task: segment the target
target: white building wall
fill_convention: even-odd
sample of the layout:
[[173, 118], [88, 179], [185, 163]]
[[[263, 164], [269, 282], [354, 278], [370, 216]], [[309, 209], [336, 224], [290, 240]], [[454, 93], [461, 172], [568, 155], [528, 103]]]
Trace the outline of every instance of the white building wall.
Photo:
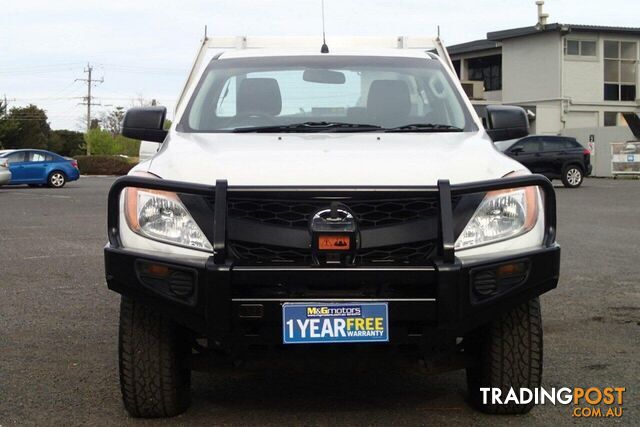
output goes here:
[[504, 40], [502, 46], [503, 103], [521, 103], [533, 101], [552, 100], [558, 100], [561, 95], [561, 80], [559, 71], [561, 64], [561, 37], [559, 33], [552, 32]]
[[563, 73], [564, 91], [564, 95], [572, 100], [580, 102], [602, 102], [604, 97], [603, 87], [604, 83], [604, 68], [602, 60], [585, 60], [569, 59], [565, 56]]
[[[536, 116], [535, 120], [531, 122], [530, 132], [533, 134], [547, 134], [554, 135], [558, 134], [558, 130], [562, 128], [561, 115], [561, 101], [547, 101], [549, 102], [532, 103], [528, 104], [536, 107]], [[527, 105], [519, 104], [525, 107]]]
[[564, 118], [565, 122], [564, 127], [566, 129], [580, 128], [587, 127], [594, 127], [598, 126], [599, 118], [599, 111], [571, 111], [565, 113]]

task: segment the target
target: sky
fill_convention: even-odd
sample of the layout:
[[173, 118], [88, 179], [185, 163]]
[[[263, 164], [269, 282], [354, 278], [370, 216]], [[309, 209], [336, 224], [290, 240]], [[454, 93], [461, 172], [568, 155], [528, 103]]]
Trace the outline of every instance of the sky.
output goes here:
[[[89, 62], [94, 68], [93, 77], [104, 81], [93, 86], [94, 102], [102, 104], [93, 108], [92, 115], [99, 115], [118, 106], [127, 108], [143, 100], [155, 99], [171, 111], [196, 53], [206, 25], [210, 36], [313, 36], [321, 33], [321, 0], [0, 0], [0, 98], [6, 94], [10, 107], [34, 104], [46, 110], [52, 128], [83, 130], [87, 107], [80, 105], [87, 90], [86, 83], [75, 79], [86, 78], [85, 69]], [[325, 0], [326, 32], [333, 36], [433, 36], [439, 24], [442, 39], [449, 45], [484, 38], [487, 32], [536, 24], [535, 0]], [[549, 22], [640, 27], [640, 0], [546, 0], [545, 11], [550, 14]]]

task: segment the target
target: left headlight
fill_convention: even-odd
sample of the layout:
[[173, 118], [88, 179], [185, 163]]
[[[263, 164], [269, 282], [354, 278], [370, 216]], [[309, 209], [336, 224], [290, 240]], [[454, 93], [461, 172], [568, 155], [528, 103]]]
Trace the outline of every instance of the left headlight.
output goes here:
[[538, 187], [525, 187], [522, 188], [496, 191], [487, 193], [472, 217], [455, 243], [455, 249], [463, 249], [509, 239], [523, 234], [529, 231], [535, 226], [538, 216]]
[[212, 251], [212, 246], [204, 234], [175, 193], [129, 187], [126, 191], [125, 198], [125, 209], [127, 223], [131, 230], [138, 234], [148, 238], [184, 247], [206, 251]]

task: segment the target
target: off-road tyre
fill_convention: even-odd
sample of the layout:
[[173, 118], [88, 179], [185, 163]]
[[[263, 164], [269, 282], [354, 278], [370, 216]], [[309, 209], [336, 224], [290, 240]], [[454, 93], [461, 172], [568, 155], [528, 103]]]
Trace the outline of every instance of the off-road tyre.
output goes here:
[[174, 322], [149, 308], [126, 297], [122, 297], [120, 309], [119, 340], [119, 365], [121, 392], [125, 408], [131, 416], [144, 418], [169, 417], [183, 413], [189, 407], [191, 398], [190, 394], [191, 372], [189, 365], [189, 359], [191, 348], [187, 332]]
[[519, 397], [519, 388], [537, 388], [541, 383], [543, 362], [543, 334], [539, 299], [535, 298], [503, 314], [487, 326], [466, 340], [465, 352], [469, 351], [473, 364], [467, 368], [467, 382], [470, 401], [480, 411], [491, 414], [525, 414], [533, 408], [534, 403], [518, 404], [511, 402], [507, 404], [491, 404], [489, 392], [487, 403], [483, 403], [481, 387], [500, 388], [502, 402], [512, 387]]

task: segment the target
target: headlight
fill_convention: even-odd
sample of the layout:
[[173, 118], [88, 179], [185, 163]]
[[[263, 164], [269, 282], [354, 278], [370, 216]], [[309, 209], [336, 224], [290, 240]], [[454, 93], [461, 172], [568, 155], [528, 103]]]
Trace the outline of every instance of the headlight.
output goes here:
[[212, 251], [212, 246], [199, 227], [175, 193], [129, 187], [126, 191], [125, 199], [126, 219], [131, 230], [145, 237], [172, 244], [205, 251]]
[[524, 188], [494, 191], [487, 194], [455, 243], [455, 249], [463, 249], [512, 238], [530, 231], [535, 226], [538, 215], [538, 192], [537, 187], [524, 187]]

